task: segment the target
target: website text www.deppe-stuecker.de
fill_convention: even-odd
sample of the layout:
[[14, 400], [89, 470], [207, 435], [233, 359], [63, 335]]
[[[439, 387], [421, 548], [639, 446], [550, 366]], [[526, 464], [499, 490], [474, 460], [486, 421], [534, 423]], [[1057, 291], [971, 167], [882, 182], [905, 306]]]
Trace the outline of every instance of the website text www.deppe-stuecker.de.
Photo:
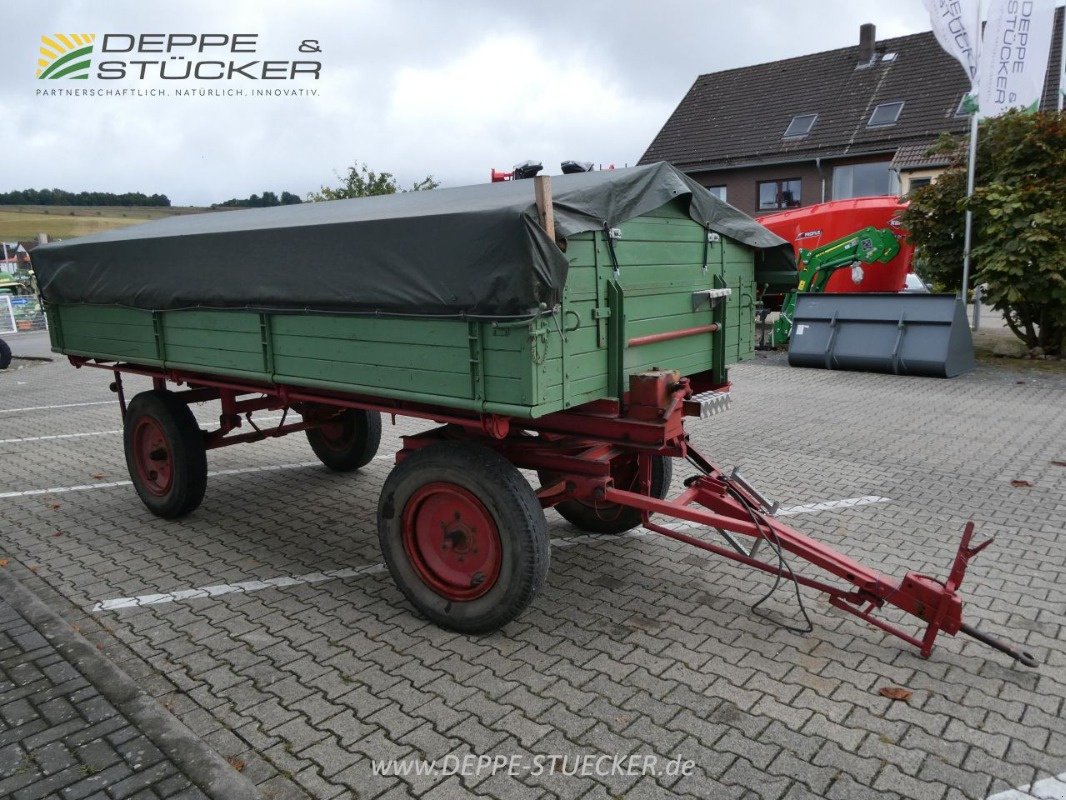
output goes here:
[[679, 757], [665, 758], [651, 754], [592, 754], [480, 755], [469, 754], [462, 756], [450, 755], [434, 760], [411, 758], [395, 760], [374, 760], [371, 765], [374, 774], [382, 776], [452, 776], [474, 777], [484, 773], [514, 776], [558, 775], [576, 777], [605, 777], [613, 775], [636, 776], [689, 776], [695, 768], [694, 761]]

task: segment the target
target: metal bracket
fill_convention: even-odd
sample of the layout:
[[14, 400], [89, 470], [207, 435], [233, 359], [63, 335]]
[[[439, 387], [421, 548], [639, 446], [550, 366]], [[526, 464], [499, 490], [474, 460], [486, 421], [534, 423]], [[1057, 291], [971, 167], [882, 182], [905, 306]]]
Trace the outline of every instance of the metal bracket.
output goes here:
[[715, 308], [724, 299], [731, 296], [731, 288], [725, 287], [726, 288], [709, 289], [697, 291], [692, 293], [692, 310], [697, 311], [704, 307], [711, 309]]
[[614, 227], [607, 229], [607, 234], [610, 239], [615, 240], [622, 240], [622, 232], [620, 228]]
[[720, 242], [720, 235], [717, 233], [712, 231], [708, 231], [707, 236], [707, 242]]
[[753, 497], [757, 500], [766, 514], [774, 516], [779, 509], [780, 505], [777, 501], [773, 501], [767, 498], [758, 490], [749, 483], [740, 472], [738, 468], [734, 467], [729, 477], [729, 481], [736, 483], [744, 489]]
[[750, 558], [755, 556], [763, 540], [761, 537], [754, 540], [750, 548], [745, 547], [738, 539], [728, 532], [719, 528], [714, 528], [727, 542], [734, 549], [739, 553]]

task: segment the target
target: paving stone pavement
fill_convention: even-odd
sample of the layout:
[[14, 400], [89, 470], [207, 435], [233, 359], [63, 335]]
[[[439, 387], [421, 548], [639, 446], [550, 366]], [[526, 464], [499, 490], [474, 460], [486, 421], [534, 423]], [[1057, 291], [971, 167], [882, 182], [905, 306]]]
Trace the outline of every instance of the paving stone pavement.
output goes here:
[[133, 724], [110, 703], [74, 665], [70, 663], [36, 627], [4, 599], [0, 597], [0, 797], [22, 800], [42, 798], [137, 798], [141, 800], [206, 800], [205, 795]]
[[[697, 443], [723, 465], [742, 465], [747, 476], [786, 505], [876, 495], [892, 501], [790, 517], [790, 524], [894, 576], [914, 568], [945, 576], [966, 519], [997, 542], [974, 562], [964, 588], [967, 618], [991, 633], [1020, 642], [1044, 663], [1029, 671], [969, 639], [942, 637], [930, 660], [803, 592], [816, 629], [806, 637], [788, 632], [749, 608], [771, 584], [764, 577], [657, 536], [583, 537], [549, 511], [553, 548], [549, 582], [530, 610], [499, 634], [471, 638], [439, 630], [416, 616], [377, 563], [376, 497], [392, 463], [383, 457], [356, 474], [336, 475], [317, 465], [302, 436], [211, 451], [213, 472], [293, 464], [285, 469], [216, 475], [201, 509], [179, 523], [157, 520], [142, 507], [129, 485], [19, 496], [10, 493], [126, 480], [117, 407], [108, 403], [108, 374], [55, 363], [0, 376], [0, 443], [0, 470], [0, 544], [0, 550], [95, 644], [225, 758], [240, 759], [265, 798], [526, 797], [978, 798], [1043, 781], [1066, 770], [1066, 645], [1063, 634], [1066, 501], [1066, 430], [1066, 378], [985, 368], [951, 381], [788, 369], [777, 355], [734, 368], [734, 407], [690, 428]], [[372, 759], [616, 754], [692, 759], [692, 775], [579, 775], [481, 770], [477, 775], [375, 775]], [[94, 611], [105, 600], [256, 581], [275, 583], [142, 606]], [[402, 420], [386, 430], [380, 453], [390, 455], [401, 436], [426, 424]], [[781, 591], [765, 607], [780, 620], [796, 620], [792, 592]], [[909, 688], [909, 703], [877, 694], [885, 685]]]

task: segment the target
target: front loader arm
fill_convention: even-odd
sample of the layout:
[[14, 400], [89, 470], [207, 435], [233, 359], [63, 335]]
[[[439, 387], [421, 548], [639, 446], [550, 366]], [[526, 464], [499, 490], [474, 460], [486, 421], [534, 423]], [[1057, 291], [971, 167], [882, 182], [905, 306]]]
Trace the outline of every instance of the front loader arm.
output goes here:
[[811, 250], [800, 249], [801, 268], [797, 289], [788, 293], [784, 298], [780, 314], [773, 327], [772, 345], [776, 346], [790, 339], [798, 292], [822, 293], [831, 276], [839, 269], [863, 264], [888, 263], [899, 253], [900, 246], [897, 239], [890, 230], [868, 227]]

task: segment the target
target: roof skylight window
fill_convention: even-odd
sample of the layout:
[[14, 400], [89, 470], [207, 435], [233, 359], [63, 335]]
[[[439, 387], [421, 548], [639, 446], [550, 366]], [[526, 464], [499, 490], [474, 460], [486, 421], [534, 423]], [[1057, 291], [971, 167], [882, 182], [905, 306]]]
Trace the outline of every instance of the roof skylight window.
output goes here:
[[893, 125], [898, 122], [904, 103], [904, 101], [883, 103], [876, 106], [867, 124], [867, 127], [880, 127]]
[[796, 138], [808, 135], [812, 129], [817, 119], [817, 114], [794, 115], [784, 134], [784, 138]]

